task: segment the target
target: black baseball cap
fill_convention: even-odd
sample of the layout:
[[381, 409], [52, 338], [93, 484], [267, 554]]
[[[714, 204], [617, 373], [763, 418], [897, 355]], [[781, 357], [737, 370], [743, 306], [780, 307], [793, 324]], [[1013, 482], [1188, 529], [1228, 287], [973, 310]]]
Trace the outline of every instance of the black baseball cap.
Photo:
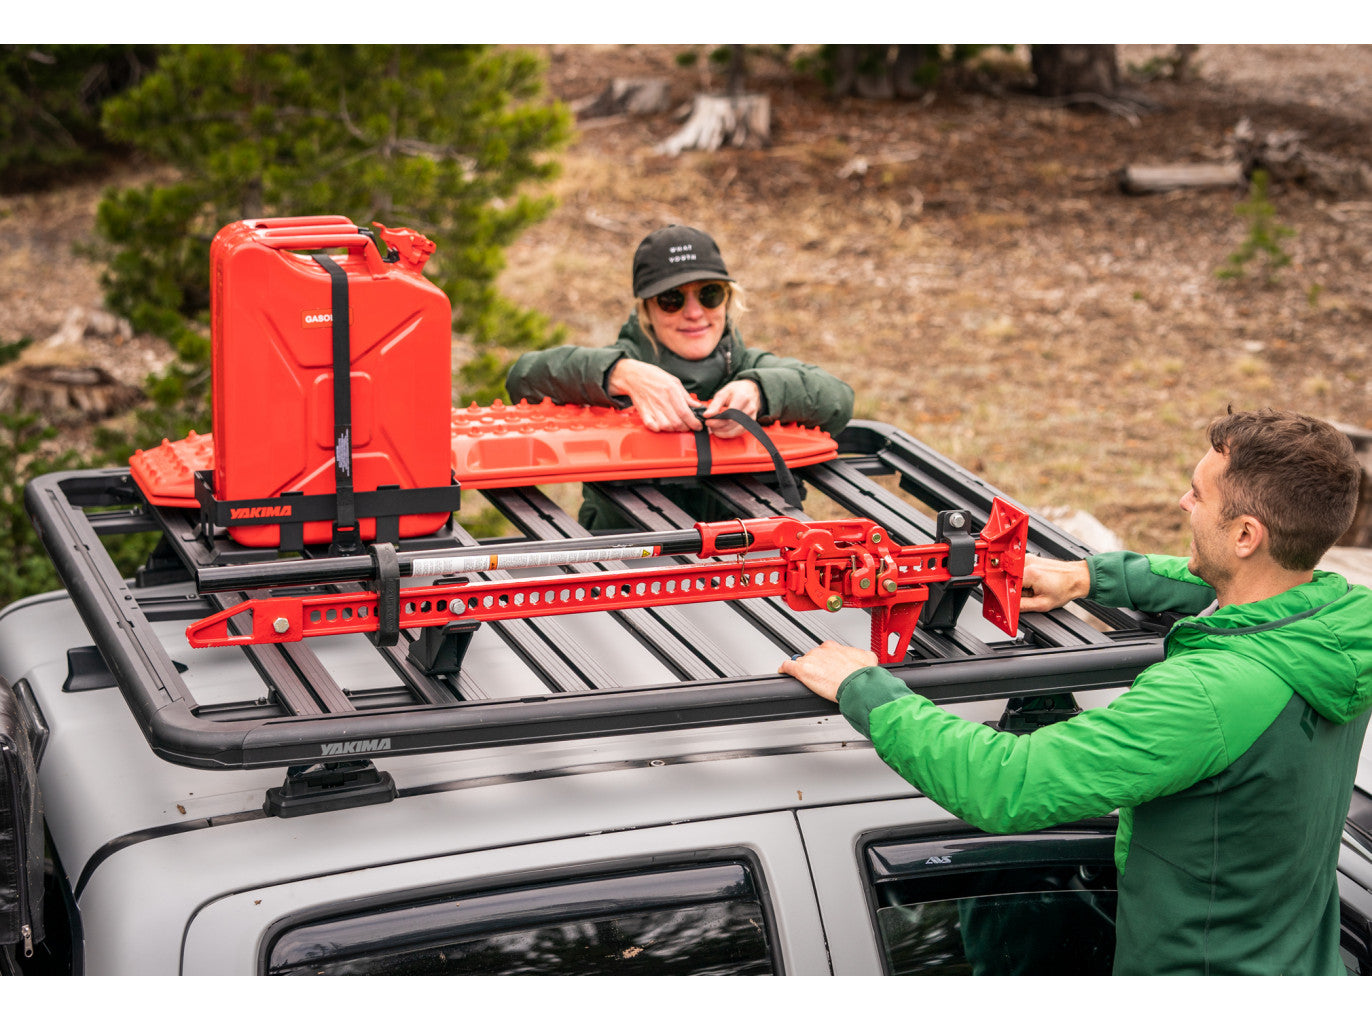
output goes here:
[[717, 245], [709, 235], [694, 228], [678, 225], [670, 225], [653, 232], [643, 239], [636, 251], [633, 262], [633, 290], [635, 298], [650, 298], [685, 283], [701, 280], [722, 280], [732, 282]]

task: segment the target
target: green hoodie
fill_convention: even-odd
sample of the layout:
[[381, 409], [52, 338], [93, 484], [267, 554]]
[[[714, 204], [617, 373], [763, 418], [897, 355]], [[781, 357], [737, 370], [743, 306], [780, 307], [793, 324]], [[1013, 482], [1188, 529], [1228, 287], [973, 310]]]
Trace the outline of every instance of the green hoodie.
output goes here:
[[[636, 313], [629, 316], [613, 345], [599, 349], [570, 345], [522, 354], [507, 374], [506, 389], [512, 401], [552, 399], [555, 403], [624, 407], [629, 401], [607, 393], [607, 376], [615, 363], [625, 357], [656, 365], [680, 379], [687, 391], [708, 402], [726, 384], [735, 380], [752, 380], [762, 393], [758, 421], [763, 425], [778, 421], [817, 427], [835, 436], [846, 426], [853, 412], [854, 393], [850, 386], [817, 366], [745, 347], [731, 319], [727, 321], [721, 341], [708, 356], [694, 361], [678, 357], [664, 346], [651, 341], [641, 330]], [[586, 487], [579, 521], [592, 530], [623, 526], [624, 522], [609, 503]], [[698, 490], [674, 485], [672, 495], [698, 520], [712, 520], [726, 512]]]
[[[880, 667], [856, 671], [839, 688], [840, 709], [896, 771], [950, 811], [990, 832], [1025, 831], [1120, 810], [1115, 860], [1120, 871], [1116, 973], [1341, 973], [1336, 857], [1372, 699], [1372, 593], [1332, 573], [1316, 572], [1312, 581], [1264, 600], [1180, 620], [1166, 637], [1166, 659], [1148, 669], [1113, 703], [1024, 736], [997, 732], [936, 707]], [[1182, 558], [1110, 552], [1090, 559], [1093, 600], [1149, 611], [1199, 612], [1213, 601], [1213, 591], [1188, 572]]]

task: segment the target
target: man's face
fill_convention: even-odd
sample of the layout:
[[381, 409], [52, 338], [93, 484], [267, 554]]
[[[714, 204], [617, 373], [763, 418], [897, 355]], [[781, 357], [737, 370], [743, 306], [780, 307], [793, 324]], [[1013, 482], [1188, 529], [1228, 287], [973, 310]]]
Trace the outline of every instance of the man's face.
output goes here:
[[1226, 455], [1212, 449], [1199, 462], [1193, 474], [1191, 486], [1181, 498], [1180, 505], [1190, 516], [1192, 536], [1188, 569], [1216, 589], [1233, 575], [1236, 560], [1230, 536], [1232, 522], [1223, 521], [1221, 481], [1229, 459]]
[[727, 301], [714, 308], [708, 308], [701, 304], [699, 297], [700, 289], [713, 281], [686, 283], [675, 289], [685, 294], [685, 305], [675, 313], [663, 312], [655, 297], [645, 301], [649, 318], [657, 339], [676, 355], [687, 360], [700, 360], [710, 355], [718, 344], [724, 332], [728, 306]]

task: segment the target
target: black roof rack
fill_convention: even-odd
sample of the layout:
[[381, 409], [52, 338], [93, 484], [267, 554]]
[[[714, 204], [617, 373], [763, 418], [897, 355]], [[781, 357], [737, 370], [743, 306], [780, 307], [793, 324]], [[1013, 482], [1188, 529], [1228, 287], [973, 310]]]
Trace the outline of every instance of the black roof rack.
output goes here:
[[[260, 699], [198, 703], [154, 625], [172, 621], [189, 623], [249, 597], [249, 590], [228, 590], [246, 565], [267, 563], [266, 575], [329, 569], [312, 551], [284, 560], [273, 550], [244, 550], [220, 534], [204, 534], [198, 511], [149, 506], [125, 469], [48, 474], [29, 483], [26, 507], [78, 611], [153, 750], [167, 760], [201, 768], [263, 768], [698, 726], [829, 715], [835, 707], [780, 674], [746, 675], [721, 642], [675, 606], [608, 612], [627, 639], [645, 647], [678, 681], [641, 687], [621, 686], [612, 667], [583, 646], [569, 617], [553, 616], [488, 623], [544, 688], [522, 697], [490, 696], [491, 679], [460, 655], [472, 626], [450, 626], [447, 634], [406, 630], [392, 647], [358, 646], [391, 681], [356, 693], [343, 688], [307, 641], [215, 650], [248, 658], [267, 691]], [[1087, 619], [1068, 610], [1021, 616], [1017, 637], [989, 641], [960, 624], [917, 630], [905, 661], [891, 668], [914, 690], [938, 702], [1034, 696], [1125, 685], [1162, 654], [1161, 620], [1085, 602]], [[904, 545], [934, 541], [937, 513], [957, 507], [984, 525], [993, 497], [1009, 498], [897, 428], [860, 420], [843, 432], [837, 459], [795, 471], [799, 481], [842, 507], [842, 516], [870, 518]], [[454, 524], [432, 537], [400, 541], [399, 554], [467, 546], [486, 548], [584, 540], [589, 534], [537, 487], [483, 491], [521, 537], [478, 542]], [[793, 612], [778, 600], [754, 599], [726, 603], [734, 614], [791, 654], [839, 634], [825, 612]], [[694, 525], [652, 482], [600, 484], [636, 530], [657, 533]], [[715, 476], [700, 481], [745, 518], [786, 514], [770, 474]], [[131, 584], [120, 577], [99, 536], [142, 531], [161, 532], [157, 548]], [[1049, 522], [1031, 514], [1029, 551], [1056, 557], [1081, 557], [1089, 551]], [[574, 564], [566, 572], [594, 572], [623, 564]], [[316, 582], [329, 591], [357, 582]]]

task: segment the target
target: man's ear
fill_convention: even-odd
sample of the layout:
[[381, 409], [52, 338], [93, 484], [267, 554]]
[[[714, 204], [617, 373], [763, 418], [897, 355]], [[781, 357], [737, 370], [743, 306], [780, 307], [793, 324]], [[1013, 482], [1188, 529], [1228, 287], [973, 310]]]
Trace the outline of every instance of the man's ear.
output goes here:
[[1231, 539], [1234, 543], [1235, 554], [1241, 559], [1248, 558], [1262, 548], [1267, 539], [1266, 526], [1258, 519], [1251, 515], [1240, 515], [1231, 525]]

